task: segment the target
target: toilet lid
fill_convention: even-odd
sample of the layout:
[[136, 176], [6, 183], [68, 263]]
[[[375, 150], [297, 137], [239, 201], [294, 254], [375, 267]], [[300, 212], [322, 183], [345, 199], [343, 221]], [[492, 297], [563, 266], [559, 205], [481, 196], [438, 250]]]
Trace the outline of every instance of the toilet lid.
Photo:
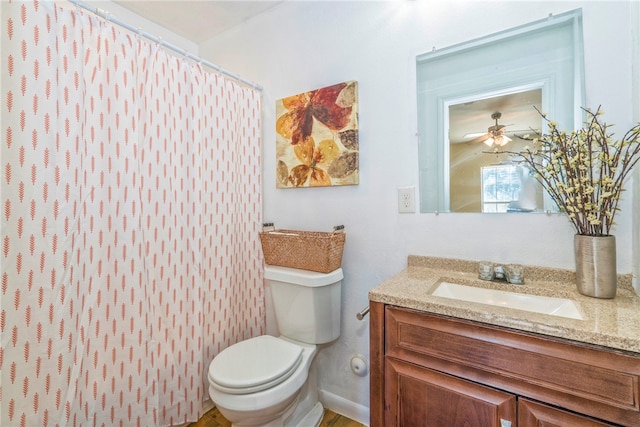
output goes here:
[[268, 335], [264, 335], [243, 341], [228, 347], [215, 357], [209, 368], [209, 376], [212, 386], [221, 391], [232, 394], [243, 394], [252, 393], [273, 387], [288, 378], [295, 370], [301, 362], [303, 348], [288, 341]]

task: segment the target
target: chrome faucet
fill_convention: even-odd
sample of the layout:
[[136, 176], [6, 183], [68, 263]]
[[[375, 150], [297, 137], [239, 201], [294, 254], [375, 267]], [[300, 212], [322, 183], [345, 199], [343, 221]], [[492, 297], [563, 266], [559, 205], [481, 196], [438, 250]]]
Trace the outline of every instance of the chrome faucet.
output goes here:
[[494, 265], [494, 279], [492, 280], [501, 281], [508, 281], [506, 274], [506, 272], [504, 266], [500, 265], [496, 265], [495, 267]]
[[524, 267], [519, 264], [509, 264], [505, 266], [501, 265], [495, 265], [492, 263], [482, 261], [479, 265], [479, 278], [483, 280], [492, 281], [505, 281], [512, 284], [520, 284], [524, 283]]

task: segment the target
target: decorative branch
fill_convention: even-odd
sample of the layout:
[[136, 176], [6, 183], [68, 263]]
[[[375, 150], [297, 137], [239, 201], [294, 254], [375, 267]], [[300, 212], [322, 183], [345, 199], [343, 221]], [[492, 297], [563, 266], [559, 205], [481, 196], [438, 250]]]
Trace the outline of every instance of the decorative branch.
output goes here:
[[628, 130], [621, 140], [615, 140], [609, 130], [611, 126], [601, 121], [602, 111], [599, 107], [595, 113], [583, 107], [587, 117], [583, 128], [568, 133], [557, 128], [557, 124], [536, 108], [536, 110], [547, 123], [548, 133], [539, 133], [533, 141], [533, 149], [526, 147], [523, 152], [503, 151], [497, 152], [513, 155], [517, 161], [525, 164], [534, 174], [535, 178], [549, 194], [561, 211], [565, 212], [578, 234], [596, 236], [609, 235], [613, 225], [626, 178], [640, 160], [640, 123]]

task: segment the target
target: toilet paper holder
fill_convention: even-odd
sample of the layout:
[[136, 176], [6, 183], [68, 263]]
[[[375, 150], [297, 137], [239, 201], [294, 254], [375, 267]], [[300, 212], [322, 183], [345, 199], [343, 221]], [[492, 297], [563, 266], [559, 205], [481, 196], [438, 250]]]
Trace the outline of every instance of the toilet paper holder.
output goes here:
[[369, 305], [368, 305], [358, 313], [357, 312], [356, 316], [358, 320], [363, 320], [366, 315], [368, 314], [370, 309]]

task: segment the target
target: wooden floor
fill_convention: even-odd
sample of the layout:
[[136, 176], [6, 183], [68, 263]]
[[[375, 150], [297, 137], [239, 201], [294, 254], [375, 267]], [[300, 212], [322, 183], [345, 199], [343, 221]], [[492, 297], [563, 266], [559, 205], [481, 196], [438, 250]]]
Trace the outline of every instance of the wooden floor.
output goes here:
[[[328, 410], [326, 409], [319, 427], [363, 427], [363, 425], [357, 422]], [[216, 408], [214, 408], [203, 415], [203, 416], [198, 422], [190, 424], [189, 427], [230, 427], [231, 423], [222, 416]]]

